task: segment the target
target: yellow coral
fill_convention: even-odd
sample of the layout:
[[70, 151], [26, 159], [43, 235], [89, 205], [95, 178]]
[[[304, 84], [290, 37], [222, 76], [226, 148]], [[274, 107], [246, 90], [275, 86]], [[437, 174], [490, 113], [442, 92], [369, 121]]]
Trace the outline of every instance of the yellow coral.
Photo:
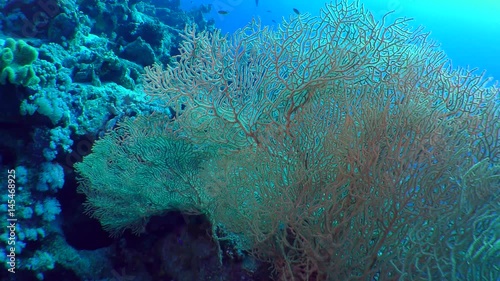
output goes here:
[[21, 40], [16, 41], [9, 37], [5, 42], [0, 57], [0, 84], [12, 83], [13, 84], [27, 86], [32, 86], [38, 84], [40, 80], [37, 76], [31, 64], [38, 58], [38, 53], [36, 49], [25, 42]]

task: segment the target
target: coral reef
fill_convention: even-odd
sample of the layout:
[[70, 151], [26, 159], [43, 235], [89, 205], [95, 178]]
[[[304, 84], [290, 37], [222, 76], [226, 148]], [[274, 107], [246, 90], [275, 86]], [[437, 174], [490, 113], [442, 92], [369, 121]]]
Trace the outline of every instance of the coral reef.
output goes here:
[[[77, 194], [72, 165], [89, 152], [93, 141], [102, 136], [122, 118], [166, 111], [154, 104], [146, 103], [147, 98], [141, 90], [141, 77], [144, 66], [157, 62], [167, 62], [169, 58], [168, 50], [175, 49], [180, 40], [177, 31], [155, 16], [161, 14], [182, 29], [186, 23], [207, 27], [206, 21], [199, 17], [196, 22], [174, 2], [161, 5], [162, 13], [150, 1], [86, 1], [66, 0], [62, 1], [1, 0], [0, 7], [0, 93], [2, 100], [0, 107], [0, 166], [3, 178], [7, 178], [6, 171], [12, 171], [15, 176], [15, 212], [17, 219], [15, 252], [10, 252], [8, 248], [0, 248], [0, 259], [6, 268], [10, 268], [7, 261], [15, 260], [16, 280], [109, 280], [121, 276], [123, 268], [129, 267], [117, 253], [119, 241], [110, 239], [95, 220], [88, 218], [82, 211], [83, 198]], [[6, 243], [10, 241], [5, 216], [14, 204], [9, 206], [7, 194], [2, 193], [2, 228], [0, 240]], [[130, 274], [145, 276], [142, 280], [152, 280], [147, 268], [133, 269]], [[2, 270], [0, 279], [9, 280], [9, 271]], [[135, 254], [144, 255], [146, 246]], [[157, 235], [169, 235], [167, 229]], [[96, 239], [84, 242], [90, 235]], [[135, 262], [130, 252], [129, 263]]]
[[[336, 6], [323, 13], [323, 22], [302, 13], [283, 23], [281, 34], [259, 26], [257, 20], [236, 35], [225, 37], [206, 16], [212, 6], [203, 4], [188, 12], [180, 9], [180, 0], [0, 0], [0, 175], [10, 191], [1, 194], [0, 242], [9, 246], [0, 249], [1, 280], [272, 280], [335, 280], [353, 274], [364, 280], [392, 280], [405, 271], [413, 278], [478, 280], [489, 273], [492, 281], [497, 267], [476, 267], [483, 260], [493, 261], [498, 255], [495, 209], [500, 140], [492, 134], [498, 131], [498, 89], [473, 72], [452, 66], [419, 29], [410, 32], [402, 21], [382, 23], [354, 4], [342, 15], [330, 14], [344, 10]], [[429, 190], [416, 183], [435, 182]], [[439, 272], [443, 265], [454, 270]], [[410, 231], [409, 222], [419, 227]]]

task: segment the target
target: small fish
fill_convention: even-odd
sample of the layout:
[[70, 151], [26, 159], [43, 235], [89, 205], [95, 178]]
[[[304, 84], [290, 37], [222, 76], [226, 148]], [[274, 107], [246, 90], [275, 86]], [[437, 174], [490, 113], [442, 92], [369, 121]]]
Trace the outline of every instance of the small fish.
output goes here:
[[225, 10], [220, 10], [219, 9], [218, 14], [225, 15], [226, 15], [230, 12]]
[[275, 23], [277, 22], [273, 19], [272, 22]]
[[255, 0], [256, 6], [257, 8], [258, 6], [259, 0]]
[[267, 10], [266, 12], [271, 13], [272, 11], [271, 10]]
[[300, 13], [298, 9], [294, 8], [293, 7], [293, 11], [298, 15], [300, 15]]

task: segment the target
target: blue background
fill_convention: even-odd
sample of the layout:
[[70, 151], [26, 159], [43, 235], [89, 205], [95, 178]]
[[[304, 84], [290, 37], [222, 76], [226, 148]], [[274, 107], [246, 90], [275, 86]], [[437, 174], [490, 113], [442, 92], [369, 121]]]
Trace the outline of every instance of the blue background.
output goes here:
[[[414, 18], [412, 24], [416, 26], [423, 25], [426, 32], [431, 32], [430, 38], [439, 42], [442, 48], [452, 60], [454, 66], [478, 68], [478, 75], [482, 70], [487, 70], [486, 75], [500, 81], [500, 1], [494, 0], [476, 0], [472, 1], [456, 0], [365, 0], [361, 2], [379, 19], [388, 11], [395, 10], [391, 18], [403, 17]], [[318, 16], [320, 8], [331, 1], [303, 0], [260, 0], [257, 8], [254, 0], [182, 0], [182, 7], [188, 9], [194, 5], [205, 4], [212, 4], [212, 12], [207, 16], [216, 20], [216, 26], [226, 32], [232, 32], [248, 23], [254, 15], [260, 17], [264, 25], [276, 25], [273, 21], [280, 23], [283, 16], [287, 18], [294, 15], [293, 8], [297, 9], [302, 13], [308, 13]], [[228, 11], [226, 15], [218, 14], [220, 10]]]

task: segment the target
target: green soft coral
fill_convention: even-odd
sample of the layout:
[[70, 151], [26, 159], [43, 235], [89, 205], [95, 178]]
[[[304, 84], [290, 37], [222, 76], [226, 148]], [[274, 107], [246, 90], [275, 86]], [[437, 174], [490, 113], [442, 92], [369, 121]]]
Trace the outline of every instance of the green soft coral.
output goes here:
[[25, 42], [21, 40], [16, 41], [9, 37], [4, 44], [0, 54], [0, 84], [5, 84], [9, 82], [13, 84], [25, 86], [32, 86], [38, 84], [40, 80], [37, 76], [31, 64], [38, 58], [38, 53], [36, 49]]

